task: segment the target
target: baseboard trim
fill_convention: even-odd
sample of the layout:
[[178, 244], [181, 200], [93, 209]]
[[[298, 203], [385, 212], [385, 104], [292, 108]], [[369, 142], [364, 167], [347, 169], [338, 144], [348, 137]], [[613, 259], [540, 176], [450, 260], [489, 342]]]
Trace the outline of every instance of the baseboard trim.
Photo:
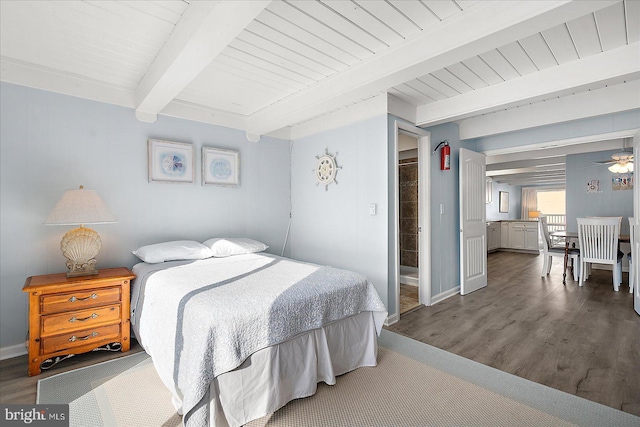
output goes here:
[[432, 306], [433, 305], [446, 299], [460, 293], [460, 286], [458, 286], [452, 289], [441, 293], [432, 297], [431, 302]]
[[398, 315], [397, 313], [390, 316], [388, 316], [384, 323], [385, 326], [389, 326], [399, 321], [399, 313]]
[[9, 346], [0, 348], [0, 360], [4, 360], [28, 354], [26, 347], [22, 344], [16, 344], [18, 345]]
[[420, 278], [403, 275], [401, 273], [400, 278], [400, 283], [404, 285], [407, 285], [417, 287], [419, 286], [419, 279]]

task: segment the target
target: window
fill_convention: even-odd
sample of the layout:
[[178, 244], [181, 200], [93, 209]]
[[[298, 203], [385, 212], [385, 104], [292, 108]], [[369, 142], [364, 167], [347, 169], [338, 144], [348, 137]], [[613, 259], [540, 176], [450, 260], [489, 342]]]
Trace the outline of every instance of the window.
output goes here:
[[537, 208], [543, 215], [566, 215], [565, 202], [565, 190], [544, 190], [538, 189], [537, 194]]
[[[565, 190], [542, 190], [538, 189], [537, 194], [537, 210], [541, 212], [541, 214], [547, 217], [548, 228], [550, 232], [554, 231], [565, 230], [566, 226], [565, 194]], [[561, 242], [553, 242], [557, 244]]]

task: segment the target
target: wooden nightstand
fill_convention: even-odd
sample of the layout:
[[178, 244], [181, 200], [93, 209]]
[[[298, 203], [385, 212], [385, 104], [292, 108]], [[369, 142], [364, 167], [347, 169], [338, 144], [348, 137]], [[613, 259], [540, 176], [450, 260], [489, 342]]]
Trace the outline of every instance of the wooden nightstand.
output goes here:
[[38, 375], [42, 369], [47, 369], [68, 357], [104, 346], [109, 350], [127, 352], [130, 348], [130, 281], [136, 277], [128, 268], [100, 269], [99, 275], [67, 278], [65, 273], [28, 277], [22, 290], [29, 294], [29, 376]]

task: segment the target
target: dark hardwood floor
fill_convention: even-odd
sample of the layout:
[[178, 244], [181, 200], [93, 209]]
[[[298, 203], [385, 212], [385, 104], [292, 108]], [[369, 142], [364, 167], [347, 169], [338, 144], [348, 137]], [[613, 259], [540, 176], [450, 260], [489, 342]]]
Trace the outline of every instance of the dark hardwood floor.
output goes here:
[[640, 317], [633, 309], [633, 295], [629, 293], [627, 273], [623, 273], [623, 284], [618, 292], [613, 291], [611, 271], [595, 270], [581, 289], [568, 275], [566, 286], [562, 284], [562, 264], [555, 260], [549, 277], [541, 278], [542, 256], [505, 252], [496, 252], [488, 256], [488, 286], [465, 296], [456, 295], [430, 307], [422, 307], [401, 317], [400, 321], [386, 329], [526, 379], [630, 413], [640, 416]]

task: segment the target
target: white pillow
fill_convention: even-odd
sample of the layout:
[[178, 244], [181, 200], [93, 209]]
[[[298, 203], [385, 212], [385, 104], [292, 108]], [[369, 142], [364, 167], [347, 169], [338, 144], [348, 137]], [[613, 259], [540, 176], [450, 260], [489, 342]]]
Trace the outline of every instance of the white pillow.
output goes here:
[[261, 242], [248, 238], [212, 238], [203, 243], [206, 247], [211, 248], [214, 257], [226, 257], [234, 255], [247, 254], [265, 251], [269, 246]]
[[212, 257], [213, 253], [210, 248], [196, 241], [183, 240], [181, 241], [173, 241], [149, 245], [141, 247], [132, 253], [143, 261], [149, 263], [159, 263], [167, 261], [180, 260], [197, 260]]

